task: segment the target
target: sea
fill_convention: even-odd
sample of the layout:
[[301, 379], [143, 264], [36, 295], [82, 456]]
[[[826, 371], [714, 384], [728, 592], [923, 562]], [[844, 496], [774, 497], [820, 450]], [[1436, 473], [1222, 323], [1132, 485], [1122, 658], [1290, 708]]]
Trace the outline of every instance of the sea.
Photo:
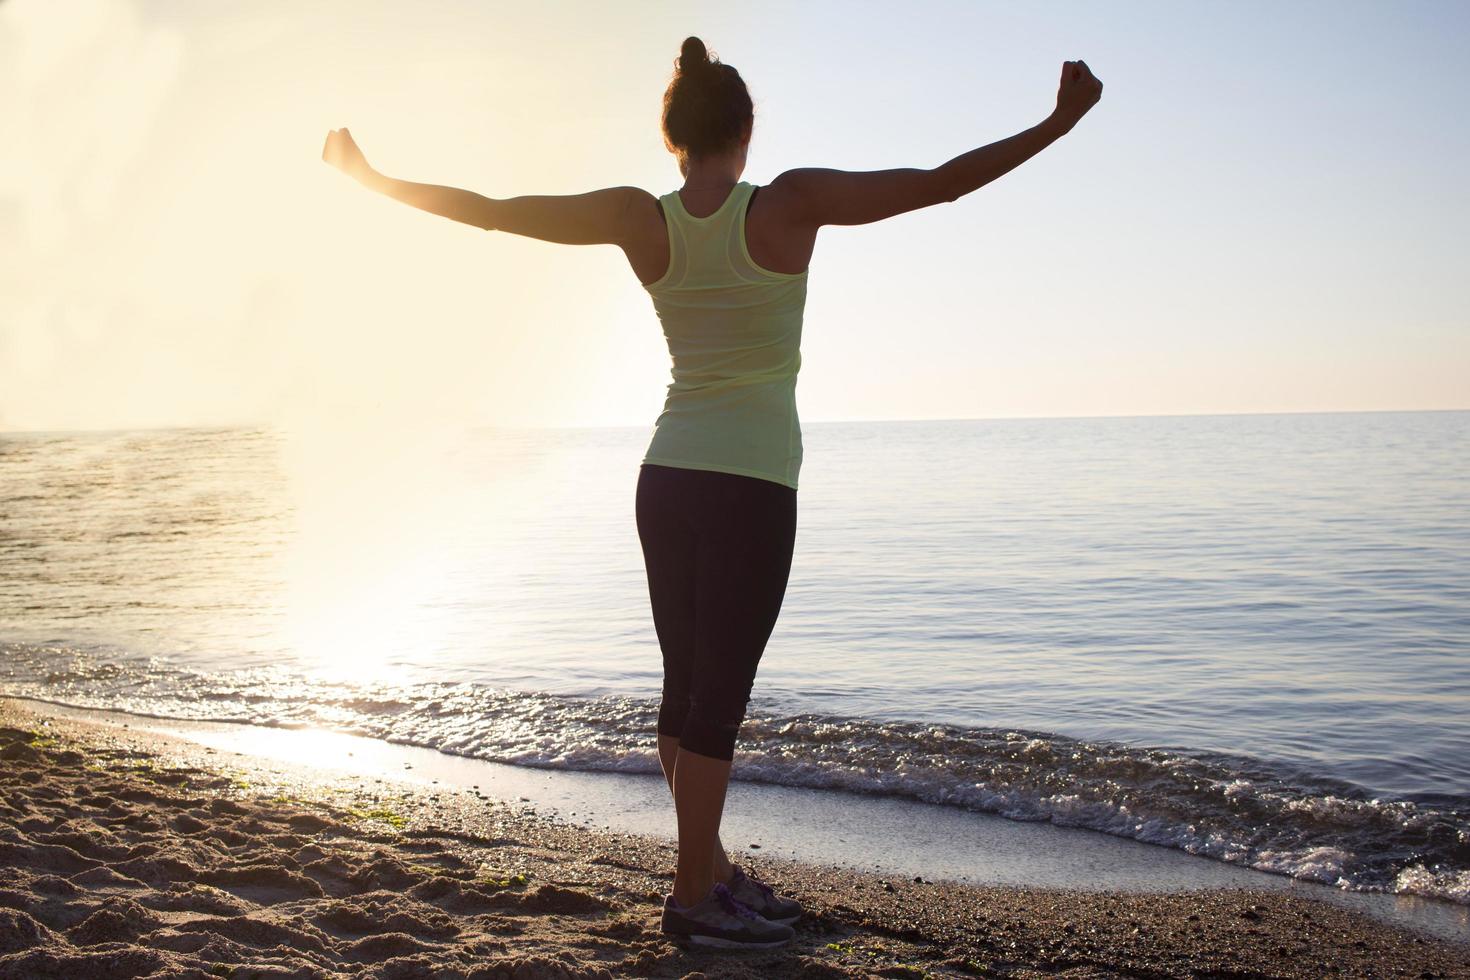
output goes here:
[[[882, 796], [1116, 835], [1230, 864], [1359, 891], [1399, 893], [1470, 905], [1470, 411], [806, 423], [795, 557], [782, 613], [764, 653], [733, 765], [732, 779]], [[662, 672], [634, 517], [634, 491], [649, 428], [376, 430], [343, 424], [306, 427], [0, 433], [0, 694], [157, 717], [340, 731], [526, 768], [657, 774], [654, 734]]]

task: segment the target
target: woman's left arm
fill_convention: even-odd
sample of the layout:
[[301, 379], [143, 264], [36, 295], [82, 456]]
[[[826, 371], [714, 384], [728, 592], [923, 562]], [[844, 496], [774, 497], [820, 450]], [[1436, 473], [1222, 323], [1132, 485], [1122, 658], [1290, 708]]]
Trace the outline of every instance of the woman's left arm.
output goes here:
[[527, 196], [497, 200], [464, 189], [394, 179], [372, 169], [346, 128], [329, 132], [323, 151], [323, 160], [359, 181], [365, 187], [431, 213], [488, 230], [497, 230], [563, 244], [621, 244], [628, 238], [629, 216], [634, 200], [648, 192], [632, 187], [616, 187], [570, 196]]

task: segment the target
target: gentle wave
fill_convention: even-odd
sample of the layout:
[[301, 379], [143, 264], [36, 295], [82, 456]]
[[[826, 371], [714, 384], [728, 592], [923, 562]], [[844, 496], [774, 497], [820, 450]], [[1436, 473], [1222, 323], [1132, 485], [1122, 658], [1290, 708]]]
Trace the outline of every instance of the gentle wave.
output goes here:
[[[1470, 905], [1470, 797], [1445, 793], [1395, 798], [1289, 765], [1244, 756], [1076, 739], [1048, 732], [870, 720], [813, 713], [778, 715], [752, 708], [742, 729], [733, 779], [898, 797], [1029, 821], [1093, 830], [1269, 872], [1354, 890], [1413, 894]], [[0, 691], [81, 707], [121, 710], [161, 717], [293, 727], [323, 727], [500, 763], [569, 770], [658, 773], [653, 738], [657, 700], [610, 696], [591, 698], [450, 684], [370, 686], [320, 681], [266, 668], [208, 675], [176, 669], [156, 660], [101, 656], [70, 647], [0, 643]]]

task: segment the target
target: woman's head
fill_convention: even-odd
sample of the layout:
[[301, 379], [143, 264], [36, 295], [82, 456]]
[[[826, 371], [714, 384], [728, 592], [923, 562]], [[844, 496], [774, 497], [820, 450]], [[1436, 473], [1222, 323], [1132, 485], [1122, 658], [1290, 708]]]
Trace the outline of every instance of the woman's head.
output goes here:
[[738, 151], [749, 141], [753, 122], [753, 104], [743, 80], [735, 68], [711, 57], [699, 37], [689, 37], [683, 43], [680, 57], [676, 61], [676, 71], [663, 96], [662, 126], [666, 147], [677, 156], [681, 173], [687, 174], [690, 160], [721, 156]]

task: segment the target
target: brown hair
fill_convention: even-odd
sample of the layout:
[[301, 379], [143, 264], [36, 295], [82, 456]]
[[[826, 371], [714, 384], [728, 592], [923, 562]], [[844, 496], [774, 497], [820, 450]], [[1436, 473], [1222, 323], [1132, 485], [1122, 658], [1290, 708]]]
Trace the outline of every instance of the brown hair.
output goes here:
[[683, 43], [680, 56], [676, 61], [676, 71], [663, 96], [662, 127], [666, 147], [677, 155], [681, 172], [686, 172], [688, 159], [722, 153], [739, 145], [746, 126], [753, 123], [753, 104], [745, 83], [736, 69], [709, 55], [701, 39], [690, 36]]

